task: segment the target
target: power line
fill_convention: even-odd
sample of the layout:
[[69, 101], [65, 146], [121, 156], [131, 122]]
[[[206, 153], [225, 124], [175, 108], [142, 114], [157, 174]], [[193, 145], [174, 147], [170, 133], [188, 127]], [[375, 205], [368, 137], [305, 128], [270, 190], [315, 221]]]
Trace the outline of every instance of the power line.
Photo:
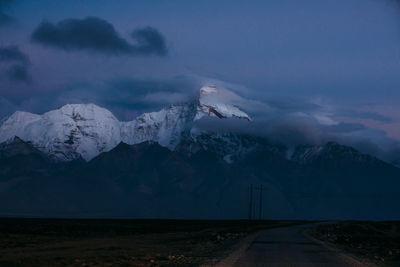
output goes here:
[[263, 190], [265, 190], [262, 184], [261, 183], [259, 187], [253, 186], [253, 184], [250, 184], [249, 187], [249, 202], [248, 215], [248, 219], [251, 220], [256, 218], [256, 201], [254, 201], [254, 190], [260, 190], [259, 195], [259, 204], [258, 208], [259, 208], [258, 216], [259, 220], [262, 220], [263, 214]]
[[262, 220], [262, 196], [263, 190], [263, 186], [261, 183], [260, 187], [260, 191], [259, 202], [259, 220]]
[[253, 184], [250, 184], [250, 188], [249, 201], [249, 210], [248, 219], [251, 220], [252, 220], [253, 216]]

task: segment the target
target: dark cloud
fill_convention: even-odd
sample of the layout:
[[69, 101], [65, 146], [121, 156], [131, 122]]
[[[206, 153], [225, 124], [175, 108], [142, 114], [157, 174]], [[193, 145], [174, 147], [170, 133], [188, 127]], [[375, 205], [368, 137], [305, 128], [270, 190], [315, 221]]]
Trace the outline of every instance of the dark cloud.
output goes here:
[[163, 56], [167, 55], [168, 50], [166, 44], [165, 39], [160, 32], [156, 29], [152, 27], [147, 27], [143, 28], [137, 29], [132, 32], [132, 39], [136, 40], [137, 44], [134, 48], [138, 54], [148, 55], [152, 55], [152, 54], [156, 55]]
[[0, 63], [3, 62], [16, 62], [21, 63], [25, 65], [29, 63], [29, 59], [27, 55], [20, 50], [18, 46], [12, 45], [14, 46], [4, 46], [0, 47]]
[[14, 45], [4, 46], [0, 47], [0, 66], [2, 74], [2, 77], [11, 82], [16, 82], [31, 83], [32, 79], [29, 73], [28, 68], [30, 64], [30, 61], [28, 56], [20, 50], [18, 46]]
[[0, 0], [0, 27], [2, 27], [11, 24], [14, 20], [14, 18], [8, 15], [6, 11], [7, 11], [8, 7], [16, 0]]
[[32, 40], [41, 44], [67, 50], [89, 50], [112, 54], [128, 53], [131, 50], [130, 45], [127, 41], [120, 37], [112, 25], [105, 20], [94, 17], [89, 17], [85, 19], [69, 19], [63, 20], [56, 24], [53, 24], [49, 22], [42, 22], [32, 34]]
[[35, 42], [43, 45], [69, 51], [85, 50], [114, 55], [124, 54], [135, 55], [156, 55], [163, 56], [167, 54], [167, 50], [164, 38], [156, 29], [149, 27], [135, 30], [132, 34], [137, 43], [136, 45], [131, 44], [119, 35], [112, 24], [103, 19], [95, 17], [88, 17], [84, 19], [65, 19], [56, 24], [48, 22], [42, 22], [31, 35], [31, 39]]
[[27, 66], [23, 65], [19, 65], [17, 64], [8, 68], [6, 73], [9, 80], [14, 82], [18, 82], [31, 83], [32, 81], [32, 79], [27, 69]]

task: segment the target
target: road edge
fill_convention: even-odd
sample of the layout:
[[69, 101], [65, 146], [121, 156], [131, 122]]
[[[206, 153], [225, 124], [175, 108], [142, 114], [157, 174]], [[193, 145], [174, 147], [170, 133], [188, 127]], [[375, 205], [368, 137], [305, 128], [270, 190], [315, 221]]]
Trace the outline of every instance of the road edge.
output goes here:
[[258, 237], [261, 232], [265, 231], [264, 229], [263, 231], [259, 231], [250, 235], [246, 236], [242, 241], [235, 245], [236, 246], [232, 249], [233, 251], [228, 256], [212, 266], [217, 267], [225, 267], [232, 266], [237, 262], [240, 257], [244, 255], [246, 251], [257, 237]]
[[310, 232], [312, 228], [307, 228], [309, 229], [305, 229], [302, 233], [305, 237], [323, 247], [328, 250], [332, 251], [336, 253], [345, 261], [351, 265], [357, 267], [378, 267], [380, 266], [376, 264], [367, 259], [363, 259], [356, 256], [348, 252], [342, 250], [337, 247], [333, 244], [314, 238], [310, 233]]

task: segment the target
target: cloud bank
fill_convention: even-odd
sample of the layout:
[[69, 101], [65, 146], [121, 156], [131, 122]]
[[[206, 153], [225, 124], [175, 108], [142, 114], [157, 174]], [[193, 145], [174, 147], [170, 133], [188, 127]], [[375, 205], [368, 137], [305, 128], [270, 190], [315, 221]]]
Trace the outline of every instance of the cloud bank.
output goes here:
[[144, 55], [151, 55], [153, 54], [161, 56], [165, 56], [168, 52], [165, 39], [160, 33], [157, 29], [148, 26], [144, 28], [140, 28], [133, 31], [131, 35], [133, 39], [137, 42], [137, 45], [132, 47], [133, 53], [138, 53]]

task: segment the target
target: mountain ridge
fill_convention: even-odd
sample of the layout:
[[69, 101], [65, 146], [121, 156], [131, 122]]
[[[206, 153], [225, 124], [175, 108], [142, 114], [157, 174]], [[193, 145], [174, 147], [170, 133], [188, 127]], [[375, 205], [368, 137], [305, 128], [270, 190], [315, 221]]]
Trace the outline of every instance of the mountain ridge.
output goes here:
[[122, 141], [129, 144], [134, 144], [146, 141], [155, 141], [172, 150], [178, 145], [181, 139], [181, 134], [185, 131], [188, 124], [205, 116], [223, 119], [230, 119], [235, 118], [251, 120], [250, 116], [234, 105], [223, 101], [225, 89], [218, 89], [214, 86], [205, 86], [200, 89], [197, 99], [183, 104], [172, 105], [157, 112], [144, 113], [131, 121], [120, 121], [108, 110], [93, 104], [66, 104], [59, 109], [50, 111], [40, 115], [27, 112], [17, 111], [5, 120], [0, 127], [0, 143], [16, 136], [33, 143], [36, 148], [60, 161], [67, 161], [82, 157], [87, 161], [101, 153], [110, 150]]
[[[104, 152], [89, 161], [54, 162], [33, 154], [23, 155], [14, 154], [6, 158], [0, 158], [0, 214], [24, 214], [52, 216], [71, 216], [96, 217], [97, 215], [142, 218], [221, 218], [243, 218], [247, 216], [249, 184], [263, 184], [265, 191], [265, 218], [285, 219], [398, 219], [398, 214], [393, 212], [399, 201], [400, 169], [385, 163], [371, 164], [370, 158], [346, 158], [345, 162], [340, 161], [326, 162], [326, 153], [319, 158], [326, 164], [320, 164], [319, 160], [299, 163], [286, 157], [286, 154], [270, 148], [252, 150], [236, 158], [234, 163], [227, 162], [219, 152], [208, 149], [199, 144], [200, 148], [190, 153], [180, 150], [170, 150], [153, 141], [148, 141], [131, 145], [122, 142], [108, 152]], [[326, 148], [338, 146], [338, 150], [346, 154], [352, 148], [335, 144], [325, 144]], [[327, 148], [327, 154], [336, 155], [337, 152]], [[33, 149], [32, 143], [25, 143]]]

